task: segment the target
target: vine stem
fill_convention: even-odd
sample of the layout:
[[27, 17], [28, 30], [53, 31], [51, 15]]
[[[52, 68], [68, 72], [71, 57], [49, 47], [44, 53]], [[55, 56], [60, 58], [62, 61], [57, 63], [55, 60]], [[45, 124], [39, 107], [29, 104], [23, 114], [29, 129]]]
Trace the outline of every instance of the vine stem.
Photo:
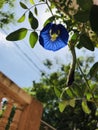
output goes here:
[[77, 61], [77, 64], [82, 75], [88, 88], [90, 93], [92, 94], [92, 97], [96, 104], [96, 102], [94, 96], [94, 95], [91, 90], [90, 86], [86, 77], [85, 74], [84, 74], [82, 69], [80, 65], [79, 58]]
[[43, 4], [46, 4], [46, 2], [42, 3], [35, 4], [26, 10], [24, 13], [25, 14], [33, 8], [37, 6], [39, 6]]
[[46, 1], [46, 3], [52, 15], [53, 17], [54, 15], [49, 5], [47, 0]]
[[39, 6], [45, 4], [47, 5], [53, 17], [54, 15], [49, 5], [47, 0], [46, 1], [46, 2], [35, 4], [26, 10], [24, 14], [33, 8], [37, 6]]
[[[54, 15], [51, 9], [47, 0], [46, 1], [46, 2], [35, 4], [26, 10], [24, 13], [25, 14], [33, 8], [37, 6], [39, 6], [43, 4], [46, 4], [52, 16], [54, 16]], [[55, 22], [56, 24], [56, 19]]]
[[[50, 6], [49, 5], [48, 1], [46, 0], [46, 3], [50, 11], [52, 16], [54, 16], [53, 12], [52, 11]], [[55, 21], [56, 24], [56, 19], [54, 19]]]

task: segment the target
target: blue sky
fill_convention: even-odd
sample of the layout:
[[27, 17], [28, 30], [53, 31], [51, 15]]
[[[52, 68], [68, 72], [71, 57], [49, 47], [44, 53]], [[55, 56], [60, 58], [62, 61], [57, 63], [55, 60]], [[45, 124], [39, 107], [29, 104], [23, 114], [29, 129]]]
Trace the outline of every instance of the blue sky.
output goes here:
[[[32, 82], [33, 80], [38, 81], [40, 80], [41, 72], [42, 71], [47, 72], [45, 73], [50, 73], [54, 71], [58, 68], [59, 68], [59, 65], [57, 65], [57, 60], [59, 64], [66, 64], [69, 62], [71, 62], [71, 55], [69, 49], [66, 47], [56, 52], [54, 52], [46, 50], [39, 45], [39, 43], [37, 43], [34, 49], [31, 48], [28, 41], [28, 37], [21, 41], [15, 42], [6, 41], [5, 36], [6, 38], [6, 35], [15, 30], [22, 27], [29, 27], [28, 23], [26, 22], [21, 24], [16, 23], [12, 24], [14, 23], [9, 24], [4, 30], [0, 30], [0, 71], [1, 71], [6, 75], [13, 81], [18, 85], [21, 87], [25, 87], [32, 86]], [[44, 22], [50, 15], [50, 14], [45, 12], [45, 6], [41, 6], [40, 8], [39, 6], [39, 18], [40, 24], [39, 29], [41, 29]], [[78, 56], [83, 55], [81, 56], [88, 55], [93, 56], [98, 55], [98, 50], [97, 50], [94, 52], [86, 51], [85, 53], [82, 51], [78, 50], [77, 53]], [[51, 60], [54, 64], [53, 68], [50, 70], [46, 68], [43, 64], [43, 63], [47, 58]], [[15, 14], [17, 19], [21, 16], [24, 11], [20, 7], [20, 12], [19, 9], [19, 2], [16, 2], [16, 6], [17, 8], [18, 6], [18, 11], [16, 7], [15, 11]], [[96, 59], [97, 61], [97, 56]]]

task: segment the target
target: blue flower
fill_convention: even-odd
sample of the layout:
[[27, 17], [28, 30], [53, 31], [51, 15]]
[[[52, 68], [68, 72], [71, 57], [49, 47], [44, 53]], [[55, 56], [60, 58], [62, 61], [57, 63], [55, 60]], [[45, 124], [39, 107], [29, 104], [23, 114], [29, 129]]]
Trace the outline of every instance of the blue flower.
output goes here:
[[39, 38], [39, 42], [45, 49], [49, 50], [56, 51], [66, 46], [68, 41], [69, 36], [68, 32], [64, 26], [60, 24], [57, 24], [49, 23], [41, 30]]

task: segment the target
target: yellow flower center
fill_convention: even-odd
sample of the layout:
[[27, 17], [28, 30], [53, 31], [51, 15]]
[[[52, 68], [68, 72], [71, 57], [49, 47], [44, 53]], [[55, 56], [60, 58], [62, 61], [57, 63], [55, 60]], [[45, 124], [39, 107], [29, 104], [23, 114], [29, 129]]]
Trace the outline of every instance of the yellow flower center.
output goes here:
[[54, 33], [52, 33], [52, 30], [50, 30], [50, 33], [51, 41], [55, 41], [59, 35], [60, 34], [60, 30], [56, 30], [58, 31]]
[[58, 34], [55, 33], [51, 35], [51, 40], [54, 41], [57, 39], [58, 35]]

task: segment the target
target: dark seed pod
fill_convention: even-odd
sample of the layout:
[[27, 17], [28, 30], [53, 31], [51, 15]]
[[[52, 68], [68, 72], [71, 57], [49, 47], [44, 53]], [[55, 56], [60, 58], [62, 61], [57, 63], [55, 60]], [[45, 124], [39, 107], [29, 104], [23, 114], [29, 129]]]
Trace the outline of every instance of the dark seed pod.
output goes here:
[[74, 80], [74, 70], [71, 70], [68, 76], [67, 81], [67, 86], [71, 86], [73, 84]]

